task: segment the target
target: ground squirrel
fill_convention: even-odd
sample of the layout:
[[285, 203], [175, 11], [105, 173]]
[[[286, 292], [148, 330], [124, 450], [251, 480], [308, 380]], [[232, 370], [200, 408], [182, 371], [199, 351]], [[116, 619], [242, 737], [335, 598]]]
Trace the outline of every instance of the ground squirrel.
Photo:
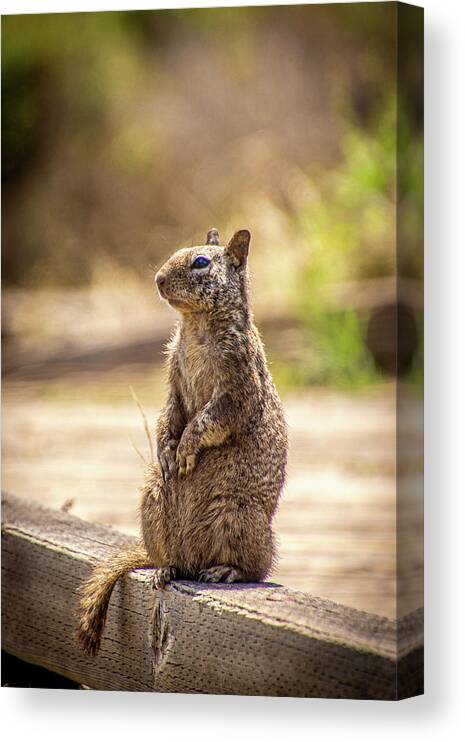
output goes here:
[[220, 246], [218, 231], [213, 229], [208, 232], [205, 245], [182, 249], [173, 254], [155, 276], [160, 296], [179, 312], [181, 320], [168, 346], [169, 394], [156, 427], [158, 463], [151, 464], [142, 490], [141, 516], [142, 544], [131, 547], [97, 566], [81, 590], [80, 619], [78, 641], [88, 653], [95, 654], [98, 650], [111, 592], [117, 579], [133, 568], [154, 567], [154, 588], [162, 588], [172, 579], [191, 579], [206, 582], [251, 582], [263, 580], [270, 573], [275, 555], [274, 541], [271, 524], [284, 483], [287, 457], [287, 433], [282, 406], [267, 367], [262, 343], [252, 318], [248, 297], [248, 254], [250, 233], [246, 230], [237, 231], [226, 247]]

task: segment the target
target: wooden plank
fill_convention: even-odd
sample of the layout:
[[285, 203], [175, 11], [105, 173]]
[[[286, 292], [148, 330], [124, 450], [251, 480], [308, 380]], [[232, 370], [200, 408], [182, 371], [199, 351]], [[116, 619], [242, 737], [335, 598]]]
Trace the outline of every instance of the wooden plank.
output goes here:
[[46, 509], [23, 499], [6, 494], [2, 499], [2, 648], [7, 652], [92, 688], [114, 690], [370, 699], [394, 699], [422, 693], [422, 616], [419, 610], [397, 622], [270, 583], [208, 586], [178, 581], [164, 591], [151, 592], [151, 570], [136, 570], [116, 586], [110, 605], [108, 620], [100, 653], [95, 659], [85, 656], [75, 644], [73, 636], [76, 624], [77, 588], [96, 561], [112, 553], [127, 537], [109, 528], [90, 524], [63, 512]]

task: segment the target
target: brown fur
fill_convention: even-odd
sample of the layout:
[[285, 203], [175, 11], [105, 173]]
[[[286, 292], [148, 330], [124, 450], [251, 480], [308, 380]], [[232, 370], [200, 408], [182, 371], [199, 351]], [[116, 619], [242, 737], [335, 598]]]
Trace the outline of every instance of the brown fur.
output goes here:
[[[142, 492], [141, 516], [142, 536], [146, 551], [145, 561], [139, 552], [118, 563], [110, 561], [98, 567], [83, 590], [79, 639], [84, 649], [92, 653], [97, 651], [111, 591], [116, 580], [127, 570], [140, 566], [155, 566], [154, 585], [157, 589], [176, 577], [212, 582], [258, 581], [267, 578], [272, 568], [275, 552], [271, 523], [284, 482], [287, 456], [287, 434], [282, 407], [267, 367], [262, 344], [249, 310], [247, 257], [250, 236], [246, 229], [236, 233], [226, 248], [220, 246], [217, 230], [209, 230], [206, 245], [179, 250], [165, 264], [155, 278], [161, 295], [180, 312], [182, 319], [168, 347], [169, 396], [158, 420], [156, 433], [158, 463], [150, 466]], [[206, 268], [192, 269], [193, 262], [200, 254], [211, 261]]]
[[77, 636], [78, 643], [89, 655], [94, 655], [99, 651], [101, 635], [106, 619], [108, 605], [114, 585], [119, 578], [124, 576], [131, 569], [153, 566], [143, 545], [143, 544], [126, 546], [107, 560], [99, 564], [94, 568], [90, 577], [82, 586], [80, 592], [81, 599], [80, 604], [80, 621]]

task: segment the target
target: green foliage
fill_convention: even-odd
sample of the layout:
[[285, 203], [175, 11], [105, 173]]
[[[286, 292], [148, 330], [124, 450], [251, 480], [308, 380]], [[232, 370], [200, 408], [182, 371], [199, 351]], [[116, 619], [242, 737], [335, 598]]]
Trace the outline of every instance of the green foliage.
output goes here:
[[[350, 5], [30, 15], [2, 18], [2, 148], [4, 212], [3, 280], [6, 285], [28, 287], [92, 285], [100, 258], [146, 278], [149, 265], [159, 264], [174, 245], [190, 244], [214, 223], [223, 235], [246, 224], [255, 236], [252, 258], [254, 301], [260, 314], [297, 318], [303, 329], [299, 349], [290, 359], [275, 356], [273, 370], [279, 384], [287, 388], [313, 383], [352, 387], [365, 386], [381, 379], [364, 344], [368, 315], [337, 295], [341, 286], [380, 279], [400, 274], [422, 281], [422, 141], [416, 134], [421, 125], [421, 103], [409, 94], [399, 103], [393, 91], [396, 79], [395, 6], [388, 3]], [[396, 256], [396, 226], [403, 248]]]
[[[395, 276], [396, 266], [397, 109], [395, 96], [390, 94], [368, 129], [353, 124], [342, 141], [342, 163], [324, 179], [312, 181], [311, 187], [318, 195], [298, 217], [296, 228], [303, 237], [307, 247], [305, 263], [301, 278], [297, 309], [300, 318], [305, 327], [308, 345], [298, 369], [289, 374], [284, 382], [329, 384], [341, 387], [362, 387], [379, 381], [381, 377], [365, 344], [367, 313], [336, 303], [334, 295], [339, 287], [346, 283]], [[415, 223], [421, 210], [421, 192], [416, 171], [420, 161], [422, 143], [414, 139], [415, 154], [401, 170], [406, 183], [405, 191], [408, 195], [410, 219]], [[421, 279], [421, 246], [417, 243], [412, 253], [417, 256], [417, 266], [411, 260], [409, 275]], [[405, 139], [409, 142], [413, 138], [404, 132]]]

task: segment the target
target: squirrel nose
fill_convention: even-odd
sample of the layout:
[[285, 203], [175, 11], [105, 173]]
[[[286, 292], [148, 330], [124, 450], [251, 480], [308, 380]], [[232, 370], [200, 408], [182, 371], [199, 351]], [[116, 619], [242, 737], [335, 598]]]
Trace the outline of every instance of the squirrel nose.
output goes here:
[[157, 286], [160, 290], [163, 287], [166, 282], [166, 276], [160, 272], [156, 274], [156, 278], [155, 278]]

